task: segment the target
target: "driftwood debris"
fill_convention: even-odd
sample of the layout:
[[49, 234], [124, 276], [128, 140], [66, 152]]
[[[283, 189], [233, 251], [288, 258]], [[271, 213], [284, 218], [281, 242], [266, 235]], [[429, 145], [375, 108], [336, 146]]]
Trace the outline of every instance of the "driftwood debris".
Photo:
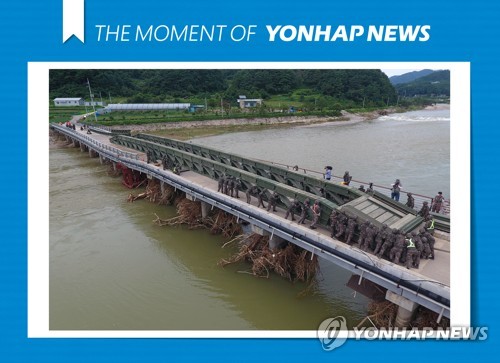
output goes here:
[[250, 262], [251, 266], [251, 274], [260, 277], [269, 277], [270, 273], [274, 272], [292, 282], [296, 281], [311, 282], [316, 274], [318, 267], [318, 261], [316, 256], [311, 257], [311, 253], [292, 244], [288, 244], [285, 248], [277, 250], [270, 249], [268, 243], [269, 237], [256, 234], [252, 234], [242, 241], [239, 251], [234, 255], [228, 259], [220, 259], [218, 265], [223, 267], [235, 263], [242, 261]]

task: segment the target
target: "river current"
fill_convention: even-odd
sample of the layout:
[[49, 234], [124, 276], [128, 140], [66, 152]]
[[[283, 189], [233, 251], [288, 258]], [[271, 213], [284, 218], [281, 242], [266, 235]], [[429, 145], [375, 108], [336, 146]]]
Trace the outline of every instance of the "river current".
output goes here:
[[[160, 227], [151, 223], [157, 214], [161, 219], [176, 216], [174, 207], [156, 205], [142, 200], [128, 204], [127, 197], [131, 191], [122, 186], [120, 179], [108, 176], [107, 167], [76, 149], [50, 148], [50, 231], [49, 322], [51, 330], [315, 330], [324, 319], [341, 315], [346, 317], [349, 326], [356, 326], [366, 314], [369, 300], [345, 286], [350, 274], [335, 266], [322, 262], [317, 287], [313, 294], [301, 295], [306, 286], [300, 283], [293, 284], [273, 274], [269, 279], [257, 278], [245, 273], [250, 267], [244, 263], [219, 268], [216, 262], [236, 252], [236, 246], [221, 247], [227, 240], [203, 230], [190, 230], [185, 227]], [[386, 116], [370, 121], [353, 124], [326, 124], [237, 133], [201, 138], [191, 141], [242, 155], [319, 170], [326, 165], [334, 165], [334, 174], [341, 175], [348, 169], [354, 178], [388, 186], [395, 178], [401, 179], [404, 189], [431, 196], [439, 190], [448, 198], [450, 181], [450, 123], [449, 110], [426, 110]]]

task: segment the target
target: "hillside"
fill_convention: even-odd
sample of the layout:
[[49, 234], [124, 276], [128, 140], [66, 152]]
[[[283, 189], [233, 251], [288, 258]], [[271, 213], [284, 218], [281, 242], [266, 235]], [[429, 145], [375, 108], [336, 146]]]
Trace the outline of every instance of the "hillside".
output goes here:
[[311, 109], [336, 109], [362, 106], [370, 107], [385, 106], [387, 102], [394, 103], [397, 98], [395, 90], [384, 73], [379, 70], [291, 70], [287, 69], [267, 70], [207, 70], [50, 70], [50, 99], [58, 97], [82, 97], [88, 99], [87, 79], [89, 79], [95, 97], [101, 96], [106, 101], [118, 99], [122, 102], [187, 102], [205, 104], [214, 107], [221, 104], [221, 99], [234, 105], [239, 95], [245, 95], [249, 98], [261, 98], [265, 100], [279, 99], [284, 101], [298, 99], [304, 107]]
[[411, 72], [400, 75], [393, 76], [389, 78], [390, 82], [394, 85], [411, 82], [417, 79], [428, 75], [434, 72], [433, 70], [427, 69], [423, 69], [425, 70]]
[[445, 96], [449, 97], [450, 93], [450, 74], [449, 70], [444, 70], [440, 71], [436, 71], [423, 77], [418, 78], [411, 82], [398, 84], [395, 87], [399, 95], [407, 97], [423, 96], [430, 97]]

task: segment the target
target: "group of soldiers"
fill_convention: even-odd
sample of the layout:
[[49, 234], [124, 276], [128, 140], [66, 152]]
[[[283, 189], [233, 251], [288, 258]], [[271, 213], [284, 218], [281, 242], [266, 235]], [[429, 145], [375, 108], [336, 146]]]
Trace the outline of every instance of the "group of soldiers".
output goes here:
[[240, 179], [241, 178], [236, 178], [230, 175], [226, 175], [224, 174], [219, 177], [218, 182], [218, 192], [221, 192], [232, 197], [240, 198], [239, 195], [239, 191], [241, 191], [242, 183]]
[[[428, 202], [424, 201], [422, 206], [418, 214], [424, 218], [425, 218], [429, 215], [431, 211], [436, 213], [440, 213], [444, 202], [444, 198], [442, 192], [438, 192], [438, 194], [434, 197], [431, 208]], [[413, 208], [415, 207], [415, 200], [411, 193], [407, 193], [407, 199], [406, 206]]]
[[[405, 234], [401, 231], [397, 229], [391, 229], [385, 224], [380, 228], [368, 221], [359, 224], [357, 216], [350, 216], [343, 211], [334, 210], [331, 214], [329, 220], [331, 232], [331, 237], [345, 242], [350, 245], [357, 243], [359, 248], [364, 251], [372, 253], [379, 258], [385, 257], [392, 262], [397, 264], [404, 263], [408, 269], [412, 268], [419, 268], [420, 258], [429, 259], [434, 259], [434, 250], [435, 238], [433, 237], [434, 231], [434, 221], [430, 215], [426, 218], [424, 227], [417, 231]], [[358, 230], [360, 234], [354, 236]]]

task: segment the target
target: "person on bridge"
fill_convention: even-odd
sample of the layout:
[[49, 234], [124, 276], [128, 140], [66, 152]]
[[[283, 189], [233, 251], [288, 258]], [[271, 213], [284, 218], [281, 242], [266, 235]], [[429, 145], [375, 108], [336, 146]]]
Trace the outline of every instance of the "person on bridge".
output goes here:
[[347, 234], [346, 241], [345, 241], [348, 245], [352, 245], [352, 243], [351, 241], [353, 237], [355, 232], [358, 225], [357, 220], [358, 222], [358, 217], [356, 216], [353, 217], [348, 219], [347, 225], [346, 236]]
[[428, 219], [426, 218], [430, 217], [430, 210], [427, 201], [424, 201], [422, 206], [419, 212], [418, 211], [418, 215], [422, 216], [424, 219]]
[[360, 232], [358, 240], [358, 244], [361, 249], [363, 245], [366, 237], [367, 229], [369, 225], [370, 221], [366, 221], [362, 223], [360, 227]]
[[350, 176], [349, 171], [346, 171], [343, 177], [343, 184], [348, 186], [350, 183], [352, 179], [352, 176]]
[[331, 238], [333, 238], [334, 237], [337, 230], [337, 219], [339, 218], [339, 214], [338, 210], [334, 209], [331, 213], [329, 217], [330, 227], [331, 225]]
[[320, 215], [320, 209], [319, 200], [316, 200], [314, 204], [311, 209], [313, 214], [313, 218], [312, 223], [310, 227], [310, 229], [316, 229], [316, 226], [318, 222]]
[[420, 258], [421, 260], [421, 255], [424, 251], [424, 247], [422, 241], [417, 232], [418, 231], [414, 231], [410, 234], [412, 235], [412, 239], [418, 252], [418, 253], [414, 258], [414, 262], [413, 266], [416, 268], [419, 268]]
[[223, 194], [228, 195], [229, 189], [228, 190], [229, 182], [229, 178], [231, 177], [227, 176], [224, 178], [223, 187]]
[[360, 187], [358, 189], [359, 191], [366, 192], [365, 187], [364, 189], [364, 185], [360, 185]]
[[236, 180], [234, 182], [235, 197], [239, 199], [239, 191], [241, 191], [242, 183], [240, 178], [236, 178]]
[[422, 241], [425, 237], [427, 241], [429, 246], [430, 252], [429, 259], [434, 259], [435, 257], [434, 244], [435, 246], [435, 239], [430, 233], [425, 230], [425, 228], [423, 228], [420, 230], [420, 234], [422, 237]]
[[235, 182], [234, 177], [230, 176], [229, 175], [228, 186], [228, 196], [229, 194], [232, 198], [234, 194], [234, 190]]
[[263, 208], [266, 208], [263, 198], [266, 196], [266, 190], [264, 189], [258, 193], [258, 207], [260, 207], [262, 205]]
[[302, 206], [302, 209], [300, 217], [298, 221], [296, 222], [299, 224], [305, 224], [305, 221], [309, 214], [309, 210], [311, 209], [310, 204], [310, 200], [307, 198], [304, 202]]
[[90, 129], [89, 127], [87, 130], [87, 134], [92, 134], [91, 130]]
[[146, 152], [147, 164], [149, 164], [150, 163], [152, 158], [152, 154], [150, 150], [147, 150]]
[[332, 176], [332, 167], [330, 166], [325, 166], [324, 171], [325, 169], [324, 178], [325, 180], [330, 181]]
[[270, 211], [272, 207], [272, 211], [275, 212], [276, 212], [276, 206], [280, 198], [277, 192], [275, 191], [274, 191], [271, 196], [268, 204], [267, 211]]
[[290, 214], [291, 216], [291, 220], [294, 221], [295, 221], [295, 216], [294, 218], [295, 213], [299, 210], [300, 206], [300, 202], [294, 199], [290, 204], [287, 209], [285, 216], [285, 219], [287, 219]]
[[251, 197], [253, 196], [257, 196], [259, 192], [259, 190], [257, 186], [253, 186], [249, 188], [248, 188], [245, 194], [246, 194], [246, 200], [249, 205], [251, 202]]
[[398, 230], [396, 229], [391, 229], [393, 230], [388, 229], [387, 236], [380, 249], [376, 254], [378, 258], [382, 258], [383, 257], [385, 252], [388, 251], [390, 252], [392, 249], [396, 240], [398, 234]]
[[432, 206], [431, 211], [436, 213], [440, 213], [444, 199], [442, 192], [438, 192], [438, 193], [434, 198]]
[[390, 252], [390, 258], [391, 262], [398, 264], [399, 264], [402, 255], [404, 250], [406, 247], [405, 238], [404, 234], [398, 231], [394, 244]]
[[162, 158], [162, 164], [163, 170], [166, 170], [167, 168], [167, 157], [165, 154]]
[[372, 195], [374, 191], [373, 187], [373, 183], [371, 182], [370, 181], [369, 186], [366, 191], [367, 194], [371, 194]]
[[424, 227], [426, 231], [432, 235], [434, 235], [435, 225], [435, 221], [430, 214], [427, 214], [426, 218], [425, 219], [425, 223]]
[[412, 234], [408, 233], [406, 236], [405, 240], [407, 249], [406, 256], [406, 265], [407, 269], [410, 269], [411, 267], [415, 267], [417, 258], [420, 259], [419, 256], [420, 254], [417, 249]]
[[411, 207], [409, 208], [414, 208], [414, 203], [415, 201], [412, 195], [412, 193], [407, 193], [407, 199], [406, 206]]
[[223, 187], [225, 176], [224, 174], [221, 174], [218, 179], [218, 190], [216, 191], [221, 192], [223, 191]]
[[399, 201], [401, 188], [402, 188], [402, 185], [399, 179], [396, 179], [394, 183], [392, 184], [391, 185], [391, 199], [398, 201]]
[[361, 249], [364, 251], [369, 251], [373, 243], [376, 233], [377, 235], [377, 227], [372, 223], [370, 221], [366, 229], [365, 239], [362, 244]]
[[346, 230], [348, 219], [348, 218], [344, 211], [340, 211], [340, 212], [337, 217], [336, 224], [336, 232], [335, 237], [339, 240], [344, 237]]
[[376, 245], [374, 250], [374, 254], [377, 255], [381, 248], [384, 242], [388, 236], [388, 228], [387, 224], [383, 224], [382, 228], [380, 229], [375, 238], [375, 241]]

